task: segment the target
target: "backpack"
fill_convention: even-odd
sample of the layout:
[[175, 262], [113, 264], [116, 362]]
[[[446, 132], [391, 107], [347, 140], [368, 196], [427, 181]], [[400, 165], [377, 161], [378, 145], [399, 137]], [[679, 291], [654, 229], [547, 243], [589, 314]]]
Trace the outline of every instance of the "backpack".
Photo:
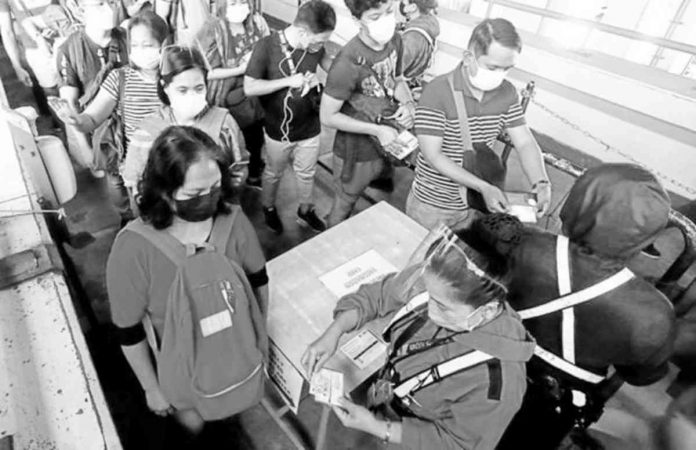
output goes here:
[[118, 84], [118, 100], [117, 107], [108, 118], [93, 131], [92, 136], [92, 146], [94, 158], [93, 167], [104, 170], [111, 174], [118, 174], [120, 162], [125, 155], [125, 126], [123, 120], [123, 115], [125, 83], [126, 74], [123, 67], [116, 69]]
[[143, 321], [148, 335], [148, 340], [156, 356], [159, 384], [166, 399], [177, 409], [195, 409], [206, 421], [224, 419], [247, 409], [260, 401], [264, 388], [264, 366], [267, 355], [267, 337], [263, 318], [256, 299], [241, 267], [224, 254], [239, 207], [231, 205], [232, 213], [216, 216], [208, 245], [204, 247], [185, 246], [167, 232], [157, 230], [140, 219], [131, 222], [125, 229], [140, 234], [166, 255], [176, 265], [177, 270], [168, 295], [163, 331], [159, 345], [148, 315]]

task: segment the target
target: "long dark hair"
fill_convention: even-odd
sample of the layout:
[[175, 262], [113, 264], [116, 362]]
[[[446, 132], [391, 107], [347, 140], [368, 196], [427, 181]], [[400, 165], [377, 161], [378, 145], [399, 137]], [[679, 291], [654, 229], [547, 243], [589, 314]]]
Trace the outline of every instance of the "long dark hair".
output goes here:
[[176, 46], [170, 46], [163, 50], [158, 76], [157, 93], [162, 103], [166, 105], [170, 105], [169, 99], [164, 90], [172, 81], [178, 75], [186, 71], [193, 69], [198, 69], [202, 71], [204, 79], [207, 84], [207, 66], [205, 58], [199, 50], [195, 48]]
[[163, 229], [171, 226], [175, 214], [171, 206], [171, 200], [175, 191], [184, 184], [186, 173], [190, 166], [204, 158], [209, 158], [217, 163], [221, 174], [221, 197], [218, 205], [217, 214], [227, 214], [230, 210], [228, 204], [234, 200], [235, 192], [229, 170], [226, 164], [223, 151], [207, 134], [198, 128], [187, 126], [170, 126], [163, 131], [154, 142], [149, 154], [143, 177], [139, 183], [138, 188], [139, 194], [137, 200], [142, 219], [150, 223], [157, 229]]

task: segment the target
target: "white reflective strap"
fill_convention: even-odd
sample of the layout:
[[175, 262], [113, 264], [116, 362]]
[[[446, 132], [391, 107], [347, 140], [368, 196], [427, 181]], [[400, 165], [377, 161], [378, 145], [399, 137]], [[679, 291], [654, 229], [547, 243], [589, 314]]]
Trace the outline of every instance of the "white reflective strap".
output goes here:
[[420, 306], [426, 303], [429, 299], [429, 295], [427, 291], [422, 293], [415, 296], [405, 305], [400, 309], [396, 313], [384, 329], [382, 333], [386, 333], [391, 327], [395, 323], [407, 314], [415, 309]]
[[573, 308], [569, 308], [562, 311], [562, 350], [563, 358], [574, 364], [575, 362], [575, 317]]
[[627, 282], [631, 280], [634, 276], [630, 269], [625, 268], [608, 278], [592, 286], [547, 303], [517, 312], [523, 320], [542, 316], [568, 308], [588, 301], [605, 294], [617, 288]]
[[561, 297], [570, 294], [572, 291], [571, 284], [569, 254], [569, 241], [567, 237], [558, 235], [557, 239], [556, 252], [556, 262], [559, 294]]
[[[451, 359], [435, 366], [440, 379], [445, 378], [452, 374], [489, 360], [494, 359], [494, 357], [484, 352], [476, 350], [471, 352]], [[415, 375], [406, 380], [394, 388], [394, 395], [400, 398], [403, 398], [410, 395], [414, 390], [426, 387], [437, 380], [433, 376], [433, 370], [431, 368]]]
[[[569, 241], [567, 237], [559, 235], [557, 238], [556, 253], [557, 278], [559, 294], [562, 297], [572, 293], [569, 251]], [[575, 319], [573, 307], [570, 307], [563, 310], [561, 323], [562, 333], [562, 346], [561, 344], [563, 358], [572, 363], [575, 363]]]
[[593, 384], [597, 384], [604, 380], [605, 378], [588, 371], [577, 366], [552, 353], [537, 345], [534, 350], [534, 354], [552, 366], [576, 378]]

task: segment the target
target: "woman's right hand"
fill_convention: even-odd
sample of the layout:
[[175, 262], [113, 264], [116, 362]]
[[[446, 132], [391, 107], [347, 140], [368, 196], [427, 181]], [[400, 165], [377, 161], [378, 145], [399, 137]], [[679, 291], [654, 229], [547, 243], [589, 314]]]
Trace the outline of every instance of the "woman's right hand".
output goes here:
[[48, 100], [49, 105], [59, 119], [65, 123], [65, 124], [77, 127], [79, 126], [79, 115], [70, 104], [67, 100], [56, 97], [49, 97]]
[[390, 144], [394, 142], [399, 136], [399, 132], [395, 129], [389, 126], [382, 125], [378, 125], [376, 136], [384, 149]]
[[145, 392], [146, 397], [146, 401], [149, 409], [155, 414], [159, 416], [164, 417], [173, 413], [174, 412], [174, 408], [166, 399], [158, 386], [150, 389]]
[[340, 337], [340, 334], [333, 332], [330, 327], [324, 334], [307, 347], [301, 359], [301, 363], [307, 374], [308, 379], [311, 379], [314, 373], [318, 372], [336, 351]]

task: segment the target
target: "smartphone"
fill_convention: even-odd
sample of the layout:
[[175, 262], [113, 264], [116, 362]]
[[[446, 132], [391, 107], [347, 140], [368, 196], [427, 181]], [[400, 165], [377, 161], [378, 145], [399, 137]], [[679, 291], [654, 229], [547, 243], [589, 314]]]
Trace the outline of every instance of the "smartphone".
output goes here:
[[508, 213], [516, 217], [521, 221], [525, 223], [536, 223], [537, 219], [536, 215], [537, 209], [537, 203], [536, 194], [529, 192], [523, 192], [509, 191], [505, 193], [509, 204]]

